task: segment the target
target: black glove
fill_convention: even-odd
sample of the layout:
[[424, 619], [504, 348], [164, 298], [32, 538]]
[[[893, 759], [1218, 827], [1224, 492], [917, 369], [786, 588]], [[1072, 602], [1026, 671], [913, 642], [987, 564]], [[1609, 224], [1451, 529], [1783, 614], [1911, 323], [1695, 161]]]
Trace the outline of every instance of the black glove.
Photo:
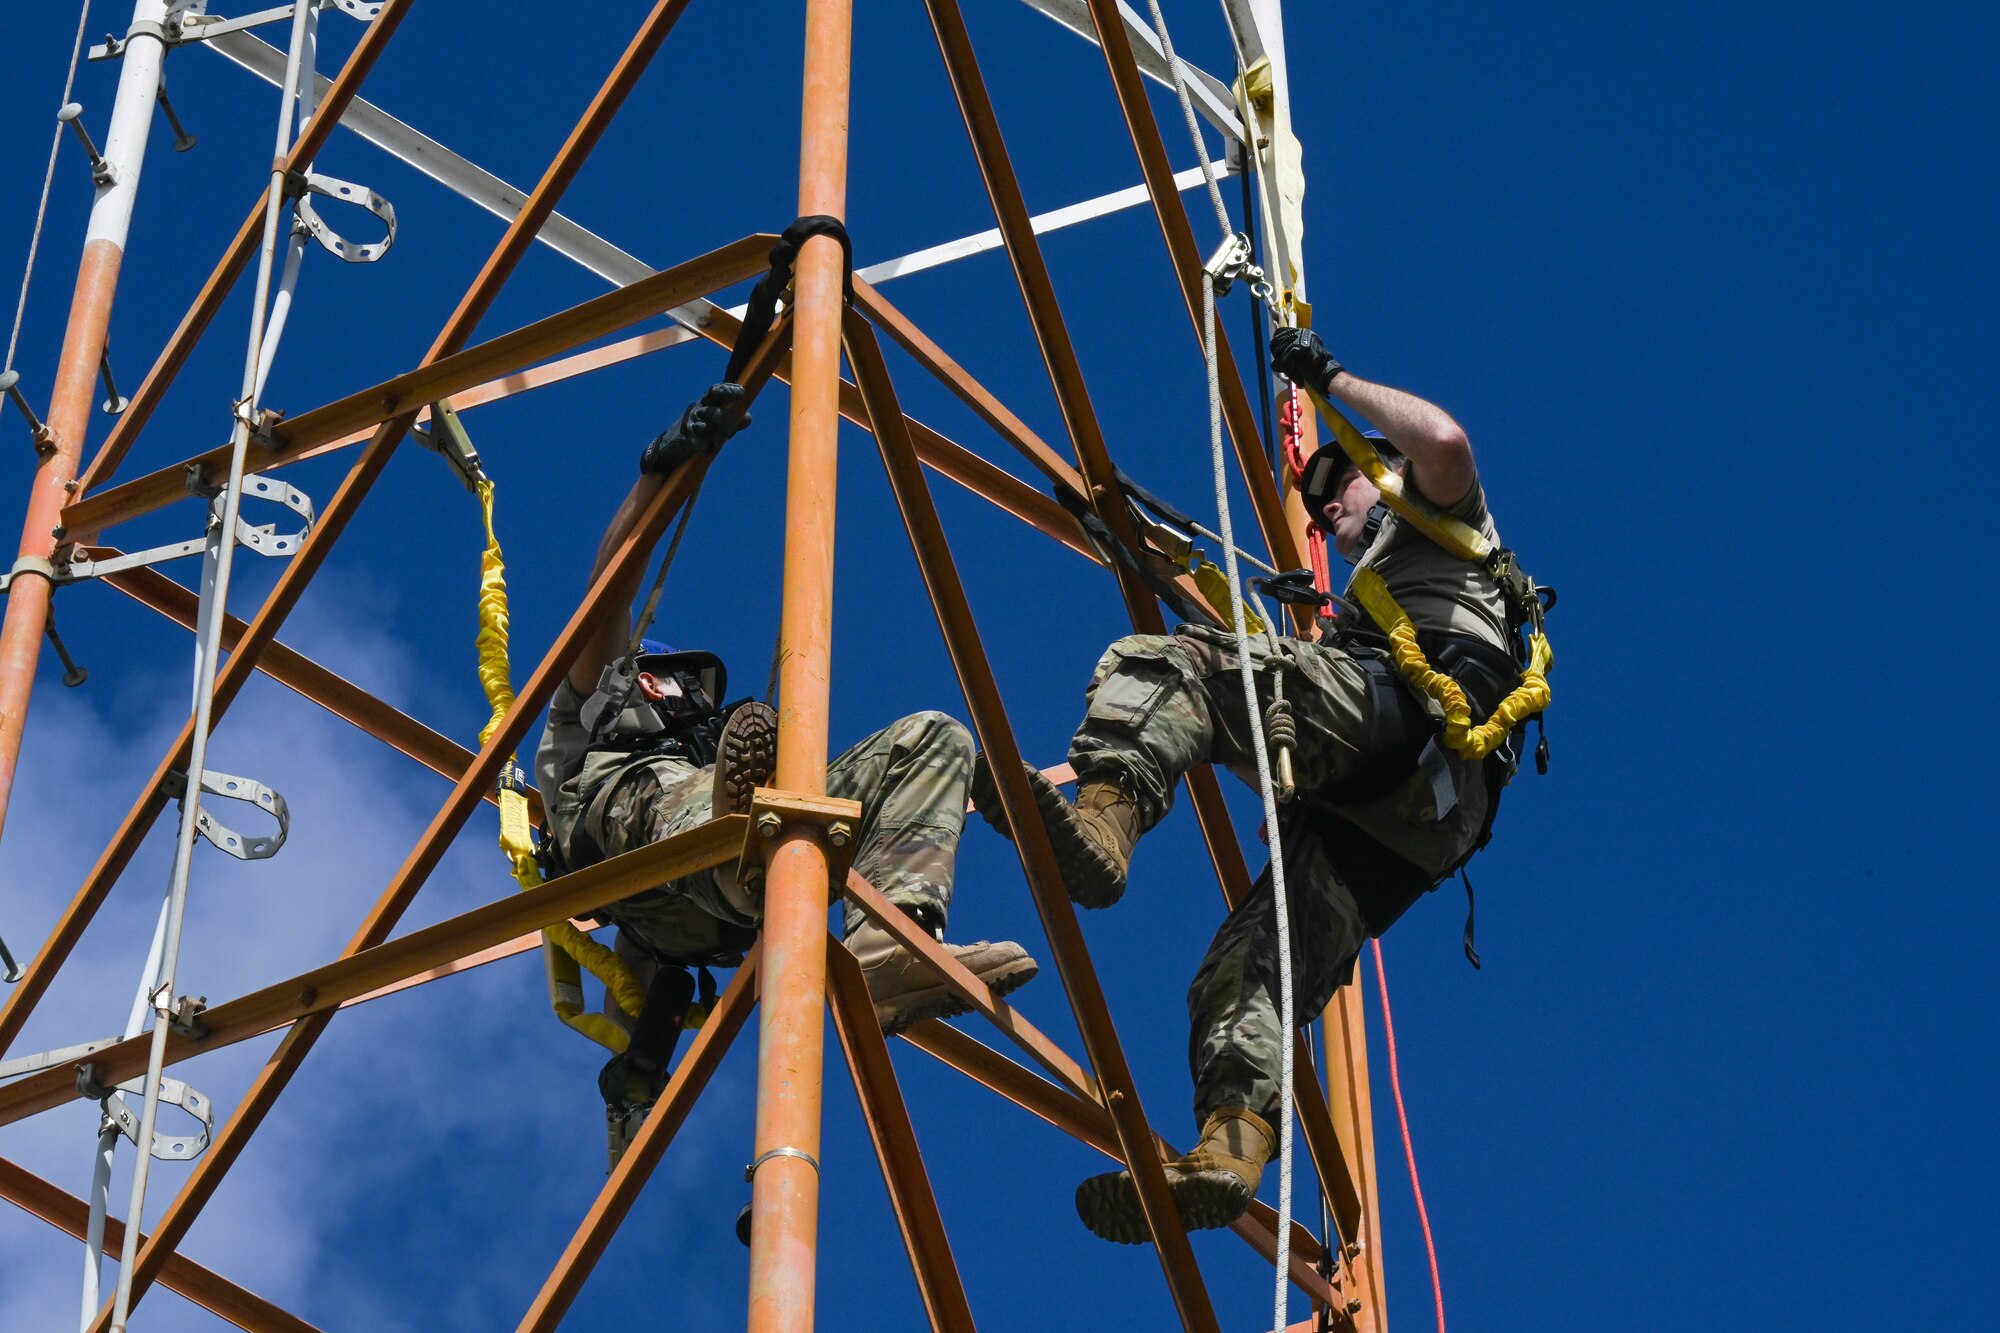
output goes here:
[[728, 409], [744, 399], [746, 390], [740, 385], [726, 382], [714, 385], [686, 409], [673, 427], [650, 442], [641, 454], [639, 472], [666, 475], [696, 455], [713, 456], [727, 439], [752, 421], [747, 413], [735, 418]]
[[1270, 342], [1272, 368], [1295, 384], [1325, 393], [1334, 377], [1345, 369], [1326, 349], [1318, 336], [1312, 330], [1281, 326], [1272, 333]]

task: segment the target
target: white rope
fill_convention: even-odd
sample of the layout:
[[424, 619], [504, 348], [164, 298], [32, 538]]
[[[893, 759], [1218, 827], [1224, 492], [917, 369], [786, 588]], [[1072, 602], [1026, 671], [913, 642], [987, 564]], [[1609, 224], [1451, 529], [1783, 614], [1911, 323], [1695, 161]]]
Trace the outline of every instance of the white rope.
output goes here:
[[1255, 670], [1249, 652], [1242, 585], [1233, 541], [1226, 458], [1224, 451], [1212, 277], [1203, 273], [1203, 332], [1210, 403], [1211, 452], [1226, 575], [1228, 579], [1233, 631], [1268, 838], [1278, 956], [1280, 1037], [1279, 1116], [1279, 1191], [1273, 1333], [1284, 1333], [1289, 1292], [1289, 1257], [1292, 1214], [1294, 1005], [1287, 888], [1276, 797], [1255, 685]]
[[1156, 32], [1160, 40], [1164, 57], [1174, 76], [1175, 87], [1203, 172], [1203, 178], [1216, 215], [1219, 229], [1224, 236], [1233, 235], [1235, 230], [1221, 195], [1203, 134], [1186, 83], [1183, 65], [1175, 54], [1158, 0], [1148, 0]]
[[[1242, 584], [1233, 533], [1219, 376], [1213, 276], [1203, 270], [1202, 332], [1210, 415], [1210, 443], [1219, 532], [1229, 590], [1233, 634], [1245, 698], [1246, 713], [1267, 830], [1278, 954], [1280, 1038], [1279, 1117], [1279, 1186], [1272, 1333], [1282, 1333], [1287, 1325], [1292, 1207], [1294, 1040], [1294, 1005], [1287, 888], [1277, 804], [1250, 652]], [[1202, 168], [1221, 232], [1227, 237], [1235, 232], [1213, 175], [1206, 145], [1158, 0], [1147, 1]]]
[[[58, 121], [54, 132], [38, 209], [32, 234], [4, 366], [0, 370], [12, 370], [50, 196], [63, 133], [63, 125]], [[90, 0], [83, 0], [70, 63], [60, 106], [66, 106], [69, 102], [89, 15]]]

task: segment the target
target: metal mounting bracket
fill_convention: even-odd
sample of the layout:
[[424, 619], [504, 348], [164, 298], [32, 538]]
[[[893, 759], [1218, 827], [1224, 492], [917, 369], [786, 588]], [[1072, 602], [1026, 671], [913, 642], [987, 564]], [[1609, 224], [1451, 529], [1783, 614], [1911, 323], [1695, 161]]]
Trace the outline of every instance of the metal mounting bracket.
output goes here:
[[[162, 1105], [173, 1105], [192, 1117], [200, 1126], [199, 1133], [177, 1136], [154, 1133], [150, 1149], [151, 1156], [162, 1161], [189, 1161], [199, 1156], [209, 1144], [213, 1130], [213, 1105], [209, 1098], [180, 1080], [163, 1077], [160, 1083], [159, 1100]], [[106, 1125], [114, 1124], [135, 1146], [139, 1144], [140, 1117], [119, 1095], [107, 1097], [104, 1106]], [[144, 1096], [142, 1076], [117, 1086], [116, 1092]]]
[[411, 434], [426, 448], [440, 455], [453, 469], [469, 492], [477, 492], [478, 483], [486, 479], [477, 451], [448, 400], [440, 400], [430, 405], [431, 427], [428, 431], [412, 430]]
[[762, 868], [766, 853], [786, 831], [803, 826], [815, 831], [827, 854], [830, 900], [838, 900], [844, 892], [846, 876], [856, 850], [863, 810], [861, 802], [758, 786], [753, 793], [749, 820], [740, 866]]
[[151, 35], [159, 38], [169, 46], [204, 41], [214, 37], [291, 18], [297, 6], [288, 3], [235, 18], [201, 13], [180, 13], [170, 18], [166, 25], [136, 23], [124, 38], [108, 37], [104, 43], [90, 48], [85, 59], [94, 62], [122, 57], [133, 35]]
[[[396, 214], [388, 200], [367, 187], [309, 171], [292, 177], [295, 213], [314, 240], [330, 253], [349, 263], [369, 263], [381, 259], [392, 247], [396, 234]], [[361, 206], [383, 223], [387, 230], [380, 241], [364, 244], [353, 242], [341, 236], [321, 217], [311, 201], [313, 195]]]
[[[235, 534], [239, 545], [268, 558], [288, 557], [295, 553], [311, 529], [316, 517], [310, 496], [282, 481], [260, 476], [244, 478], [244, 499], [264, 499], [280, 504], [301, 516], [305, 525], [295, 532], [278, 533], [276, 523], [253, 525], [239, 515]], [[39, 565], [19, 561], [14, 569], [0, 576], [0, 593], [4, 593], [17, 575], [32, 572], [60, 585], [104, 576], [204, 552], [208, 541], [203, 537], [103, 559], [77, 558], [45, 574]], [[219, 522], [219, 499], [226, 488], [210, 487], [203, 482], [198, 469], [190, 468], [190, 490], [211, 499], [210, 525]]]
[[101, 1039], [0, 1062], [0, 1079], [7, 1079], [78, 1061], [84, 1057], [118, 1044], [124, 1038], [113, 1036]]
[[[253, 805], [274, 817], [278, 826], [274, 834], [255, 836], [240, 834], [214, 818], [205, 806], [197, 810], [196, 831], [220, 850], [239, 860], [268, 859], [282, 848], [289, 832], [289, 809], [282, 795], [265, 785], [250, 779], [207, 769], [203, 775], [201, 788], [204, 793]], [[168, 775], [162, 789], [171, 798], [183, 800], [186, 792], [186, 774], [177, 770]]]

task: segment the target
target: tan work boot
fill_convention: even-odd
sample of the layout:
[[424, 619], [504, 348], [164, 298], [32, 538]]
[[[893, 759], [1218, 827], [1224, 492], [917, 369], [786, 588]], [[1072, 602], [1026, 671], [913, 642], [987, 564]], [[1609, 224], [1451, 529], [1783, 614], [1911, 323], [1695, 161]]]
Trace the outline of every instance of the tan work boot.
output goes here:
[[[941, 976], [921, 957], [904, 949], [893, 935], [866, 920], [845, 942], [859, 962], [885, 1036], [893, 1035], [927, 1019], [947, 1017], [966, 1012], [972, 1007], [948, 987]], [[999, 997], [1021, 987], [1038, 973], [1038, 964], [1017, 942], [990, 942], [982, 940], [971, 944], [943, 946]]]
[[[1256, 1195], [1264, 1166], [1276, 1155], [1277, 1136], [1264, 1118], [1244, 1108], [1228, 1107], [1209, 1114], [1197, 1147], [1163, 1167], [1184, 1227], [1191, 1230], [1225, 1227], [1244, 1213]], [[1091, 1177], [1078, 1186], [1076, 1201], [1079, 1217], [1098, 1236], [1118, 1243], [1139, 1244], [1151, 1240], [1135, 1186], [1128, 1170]]]
[[[1081, 783], [1074, 805], [1064, 799], [1059, 788], [1038, 770], [1023, 764], [1070, 896], [1080, 906], [1094, 910], [1112, 906], [1124, 893], [1131, 853], [1139, 835], [1139, 812], [1131, 797], [1115, 782], [1092, 780]], [[976, 761], [970, 790], [976, 808], [998, 832], [1012, 839], [985, 754]]]
[[768, 784], [776, 766], [777, 716], [773, 707], [752, 699], [738, 705], [730, 714], [717, 740], [717, 754], [713, 766], [712, 817], [749, 812], [756, 787]]

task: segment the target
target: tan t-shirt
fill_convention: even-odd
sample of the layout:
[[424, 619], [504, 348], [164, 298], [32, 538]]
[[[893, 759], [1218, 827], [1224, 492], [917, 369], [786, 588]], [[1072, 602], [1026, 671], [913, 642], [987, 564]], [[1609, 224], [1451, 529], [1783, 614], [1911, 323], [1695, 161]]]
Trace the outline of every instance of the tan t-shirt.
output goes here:
[[[1355, 568], [1373, 568], [1420, 631], [1444, 631], [1474, 636], [1504, 651], [1509, 647], [1507, 607], [1498, 584], [1483, 566], [1452, 555], [1395, 514], [1389, 514]], [[1499, 540], [1480, 485], [1476, 481], [1468, 495], [1445, 512], [1469, 524], [1497, 545]]]

